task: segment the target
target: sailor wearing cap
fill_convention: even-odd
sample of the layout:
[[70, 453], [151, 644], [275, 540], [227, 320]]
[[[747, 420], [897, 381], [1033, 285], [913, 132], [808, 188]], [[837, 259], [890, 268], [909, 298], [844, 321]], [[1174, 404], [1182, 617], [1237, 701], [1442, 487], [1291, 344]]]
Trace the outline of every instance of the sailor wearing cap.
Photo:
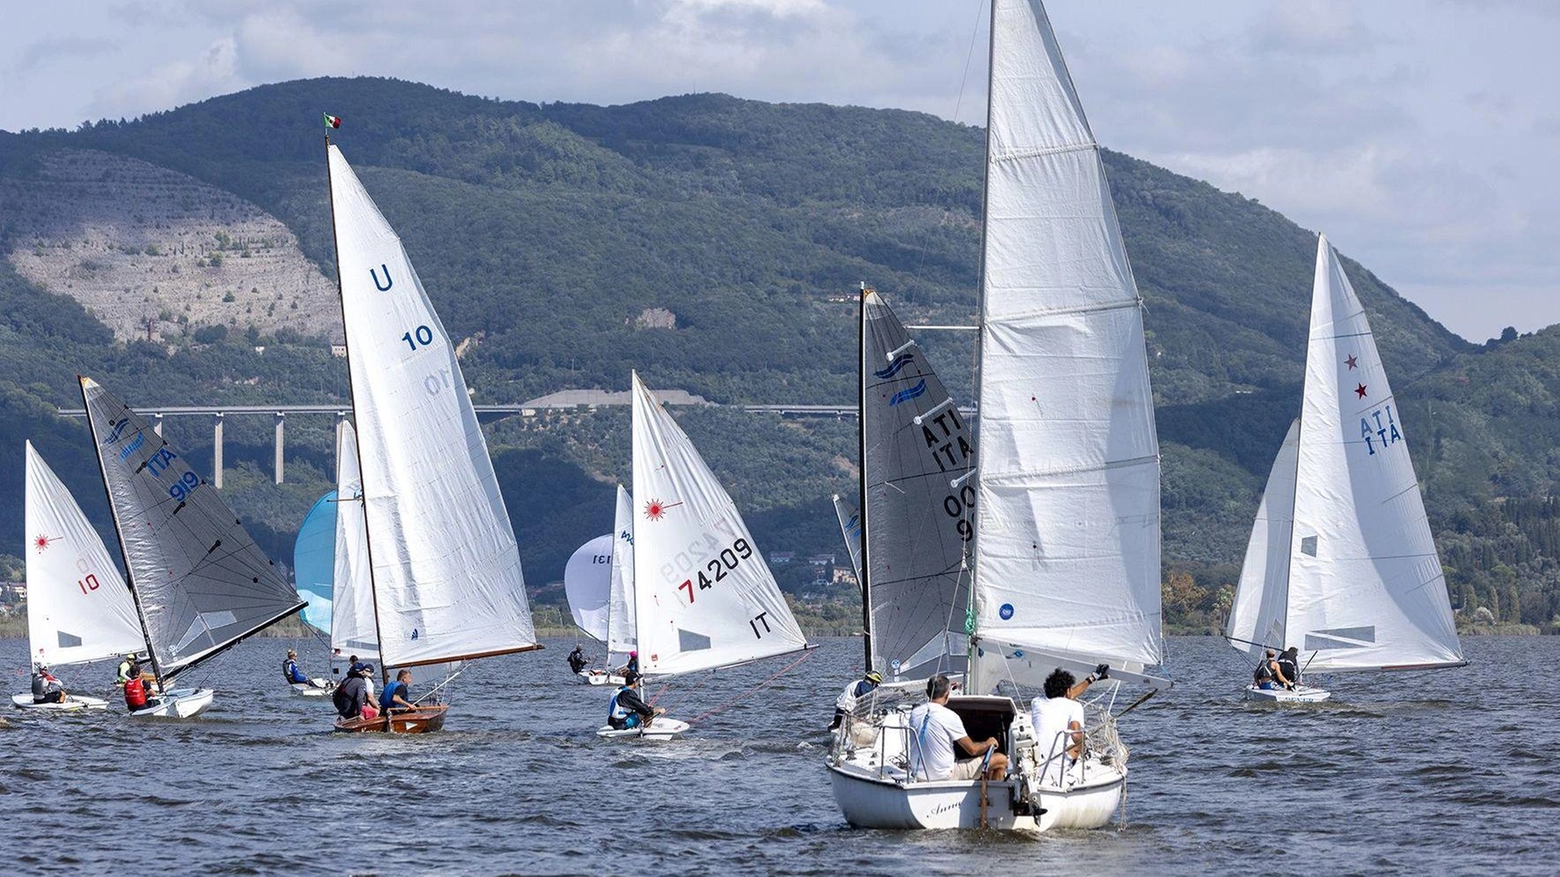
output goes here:
[[848, 684], [837, 699], [834, 717], [829, 730], [838, 729], [847, 717], [853, 713], [857, 706], [859, 700], [874, 691], [882, 682], [881, 674], [874, 670], [866, 672], [861, 680]]

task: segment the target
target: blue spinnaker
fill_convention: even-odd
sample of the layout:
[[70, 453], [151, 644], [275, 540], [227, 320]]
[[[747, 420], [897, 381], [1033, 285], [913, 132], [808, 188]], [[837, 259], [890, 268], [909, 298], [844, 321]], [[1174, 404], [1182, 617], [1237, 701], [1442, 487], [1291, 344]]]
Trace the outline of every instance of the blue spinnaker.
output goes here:
[[296, 587], [300, 597], [309, 602], [302, 614], [307, 623], [327, 633], [331, 630], [331, 612], [333, 589], [337, 493], [331, 490], [314, 504], [301, 526], [296, 540], [294, 554], [294, 571]]

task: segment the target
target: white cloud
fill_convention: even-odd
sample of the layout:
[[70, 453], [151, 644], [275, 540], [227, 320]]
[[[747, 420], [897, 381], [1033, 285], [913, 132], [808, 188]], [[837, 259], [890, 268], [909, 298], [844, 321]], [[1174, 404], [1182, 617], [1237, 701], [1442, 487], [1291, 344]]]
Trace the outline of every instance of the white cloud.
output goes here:
[[193, 58], [167, 63], [129, 80], [111, 83], [98, 89], [88, 105], [88, 113], [109, 117], [124, 116], [128, 117], [169, 108], [244, 87], [247, 83], [237, 77], [235, 40], [230, 37], [217, 40]]

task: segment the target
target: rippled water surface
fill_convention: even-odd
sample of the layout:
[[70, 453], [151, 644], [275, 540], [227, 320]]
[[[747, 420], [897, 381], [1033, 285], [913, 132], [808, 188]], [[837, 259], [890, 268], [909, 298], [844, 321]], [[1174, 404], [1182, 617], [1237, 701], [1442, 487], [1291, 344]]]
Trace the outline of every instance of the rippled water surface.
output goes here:
[[[1121, 725], [1132, 755], [1125, 828], [1029, 837], [979, 832], [874, 832], [848, 829], [833, 801], [823, 763], [833, 698], [860, 664], [860, 640], [830, 640], [765, 690], [704, 720], [683, 740], [659, 744], [598, 742], [608, 692], [572, 681], [562, 661], [572, 642], [550, 641], [547, 651], [484, 661], [459, 678], [446, 731], [422, 737], [333, 734], [330, 703], [292, 697], [280, 680], [279, 662], [290, 643], [316, 668], [324, 651], [315, 641], [252, 640], [191, 676], [219, 690], [215, 707], [196, 721], [128, 721], [117, 702], [106, 714], [45, 717], [11, 710], [0, 733], [0, 857], [17, 873], [701, 874], [984, 875], [1209, 873], [1228, 874], [1554, 874], [1560, 871], [1560, 714], [1551, 680], [1560, 661], [1560, 638], [1472, 638], [1464, 641], [1471, 667], [1427, 673], [1317, 677], [1336, 693], [1333, 703], [1296, 709], [1246, 705], [1238, 697], [1246, 660], [1218, 639], [1178, 638], [1168, 643], [1175, 688], [1132, 713]], [[785, 666], [784, 659], [680, 682], [658, 701], [686, 719], [723, 705]], [[0, 663], [12, 693], [24, 691], [25, 642], [0, 639]], [[83, 694], [113, 673], [106, 667], [74, 675]]]

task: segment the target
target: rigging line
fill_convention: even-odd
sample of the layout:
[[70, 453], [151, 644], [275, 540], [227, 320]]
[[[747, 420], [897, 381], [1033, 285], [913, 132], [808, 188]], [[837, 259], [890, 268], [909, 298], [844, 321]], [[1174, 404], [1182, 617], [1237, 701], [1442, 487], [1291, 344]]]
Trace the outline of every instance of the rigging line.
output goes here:
[[732, 705], [753, 695], [790, 670], [804, 661], [816, 650], [810, 648], [803, 651], [801, 656], [745, 693], [729, 700], [691, 720], [689, 724], [695, 724], [722, 711]]

